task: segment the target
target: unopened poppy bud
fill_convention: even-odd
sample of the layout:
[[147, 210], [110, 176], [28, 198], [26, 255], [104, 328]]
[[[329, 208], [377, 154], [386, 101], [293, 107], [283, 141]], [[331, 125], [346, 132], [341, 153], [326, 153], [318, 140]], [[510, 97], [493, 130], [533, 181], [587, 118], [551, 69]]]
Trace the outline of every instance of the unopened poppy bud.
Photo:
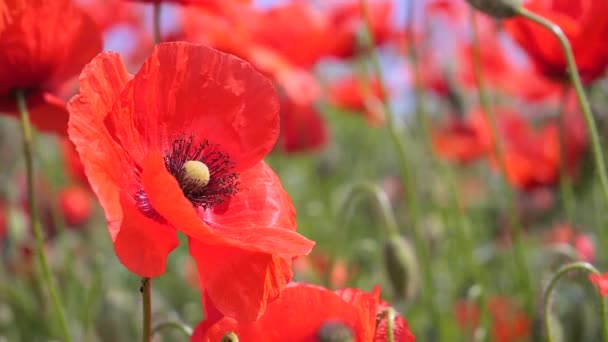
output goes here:
[[469, 4], [478, 10], [488, 15], [499, 19], [512, 17], [517, 15], [516, 9], [519, 4], [518, 0], [466, 0]]
[[239, 339], [236, 333], [232, 332], [228, 332], [230, 333], [227, 333], [222, 337], [221, 342], [239, 342]]
[[351, 342], [355, 341], [353, 332], [350, 327], [340, 322], [332, 321], [323, 324], [320, 328], [317, 333], [317, 337], [320, 342]]
[[195, 160], [191, 160], [184, 163], [183, 166], [185, 173], [184, 179], [190, 182], [194, 182], [200, 185], [200, 187], [205, 187], [209, 183], [210, 179], [210, 175], [209, 168], [202, 162]]
[[385, 265], [388, 276], [393, 290], [399, 298], [412, 299], [416, 294], [420, 283], [418, 266], [412, 245], [404, 238], [396, 235], [389, 238], [384, 247]]

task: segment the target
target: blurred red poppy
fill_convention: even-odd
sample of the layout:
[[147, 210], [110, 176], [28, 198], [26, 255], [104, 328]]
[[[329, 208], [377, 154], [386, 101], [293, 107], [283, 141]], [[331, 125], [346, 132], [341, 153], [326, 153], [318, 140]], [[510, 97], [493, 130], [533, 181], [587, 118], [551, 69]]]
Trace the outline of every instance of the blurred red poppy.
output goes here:
[[432, 136], [434, 150], [437, 154], [445, 159], [461, 163], [465, 163], [472, 162], [481, 158], [485, 157], [492, 147], [488, 135], [487, 126], [485, 120], [480, 112], [473, 112], [466, 118], [453, 117], [446, 123], [434, 130]]
[[78, 185], [71, 186], [68, 186], [60, 190], [57, 195], [60, 212], [66, 225], [71, 228], [78, 228], [84, 225], [91, 217], [93, 213], [93, 204], [91, 191]]
[[[364, 341], [387, 341], [386, 331], [387, 323], [385, 318], [377, 325], [377, 317], [389, 306], [379, 299], [379, 287], [370, 293], [355, 289], [349, 289], [339, 290], [334, 292], [321, 287], [305, 284], [290, 284], [276, 301], [270, 304], [265, 314], [258, 321], [249, 323], [239, 322], [230, 318], [216, 316], [211, 308], [210, 319], [202, 322], [198, 325], [191, 339], [194, 342], [219, 341], [226, 333], [233, 332], [243, 341], [318, 341], [331, 336], [351, 337], [343, 340]], [[414, 342], [415, 338], [409, 329], [407, 322], [398, 314], [395, 320], [394, 340], [401, 342]]]
[[591, 274], [589, 275], [589, 279], [597, 288], [599, 292], [602, 297], [607, 297], [608, 295], [608, 273], [603, 273], [605, 274]]
[[144, 278], [164, 274], [167, 255], [178, 245], [177, 230], [189, 236], [190, 252], [197, 262], [202, 288], [223, 314], [242, 320], [254, 320], [261, 315], [268, 301], [275, 299], [291, 277], [291, 258], [309, 253], [314, 243], [295, 233], [295, 210], [274, 172], [262, 160], [275, 143], [279, 132], [279, 102], [272, 85], [246, 62], [207, 47], [181, 42], [159, 44], [136, 75], [128, 74], [119, 55], [111, 52], [102, 53], [86, 66], [80, 78], [80, 93], [67, 105], [70, 111], [69, 134], [81, 157], [90, 183], [104, 209], [117, 256], [128, 269]]
[[324, 120], [312, 104], [298, 104], [287, 98], [283, 98], [281, 102], [281, 111], [282, 115], [281, 126], [281, 135], [279, 139], [279, 145], [283, 151], [289, 153], [320, 150], [324, 146], [327, 140], [327, 131]]
[[384, 122], [384, 114], [382, 109], [373, 105], [379, 100], [384, 100], [384, 95], [382, 92], [381, 85], [378, 79], [373, 79], [368, 82], [351, 77], [348, 77], [334, 82], [329, 86], [329, 101], [336, 107], [352, 111], [362, 112], [370, 125], [377, 126]]
[[[532, 0], [523, 4], [526, 8], [552, 21], [561, 27], [571, 44], [577, 65], [583, 79], [587, 84], [602, 76], [608, 64], [608, 47], [605, 43], [605, 37], [608, 33], [608, 18], [605, 14], [608, 10], [608, 2], [601, 0], [583, 0], [579, 1], [561, 0]], [[564, 79], [568, 77], [565, 57], [558, 41], [549, 30], [522, 18], [516, 18], [505, 21], [505, 28], [512, 36], [526, 51], [541, 72], [546, 76], [551, 78]]]
[[88, 185], [88, 180], [86, 175], [84, 171], [84, 167], [82, 163], [74, 145], [69, 139], [64, 138], [59, 141], [61, 149], [66, 170], [71, 179], [76, 181], [81, 184]]
[[32, 122], [41, 130], [66, 135], [68, 115], [64, 102], [50, 93], [59, 85], [77, 74], [85, 64], [101, 50], [102, 44], [100, 32], [92, 19], [68, 0], [46, 1], [25, 0], [8, 2], [0, 10], [0, 87], [0, 112], [13, 116], [18, 117], [14, 91], [21, 90], [26, 93], [26, 99]]
[[[507, 298], [498, 296], [491, 296], [488, 301], [488, 309], [492, 324], [492, 341], [501, 342], [512, 342], [524, 340], [530, 336], [532, 322], [529, 316], [511, 300]], [[456, 303], [455, 312], [456, 320], [460, 328], [468, 331], [472, 331], [479, 325], [480, 319], [480, 314], [478, 306], [468, 301], [462, 300]]]

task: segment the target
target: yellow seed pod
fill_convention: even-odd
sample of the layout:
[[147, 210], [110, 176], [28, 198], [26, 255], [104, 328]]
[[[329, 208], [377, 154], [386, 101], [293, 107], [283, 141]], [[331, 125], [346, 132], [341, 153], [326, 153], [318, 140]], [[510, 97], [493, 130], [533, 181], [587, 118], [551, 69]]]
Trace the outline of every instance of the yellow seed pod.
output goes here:
[[210, 179], [210, 175], [209, 168], [202, 162], [194, 160], [191, 160], [184, 163], [183, 167], [185, 174], [184, 180], [197, 183], [202, 187], [205, 187], [209, 183]]

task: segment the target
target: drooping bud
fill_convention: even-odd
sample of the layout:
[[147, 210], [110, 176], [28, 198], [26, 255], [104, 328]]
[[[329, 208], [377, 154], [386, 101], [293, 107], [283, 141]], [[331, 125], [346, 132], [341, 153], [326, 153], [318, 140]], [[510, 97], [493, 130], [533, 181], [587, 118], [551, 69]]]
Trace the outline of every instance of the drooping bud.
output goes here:
[[205, 187], [209, 183], [210, 179], [210, 175], [209, 168], [203, 162], [195, 160], [190, 160], [183, 163], [183, 168], [185, 172], [184, 180], [197, 183], [201, 187]]
[[404, 238], [396, 235], [389, 238], [385, 244], [384, 248], [385, 264], [387, 274], [394, 292], [399, 298], [412, 299], [416, 294], [420, 284], [419, 270], [414, 251], [412, 245]]
[[239, 339], [235, 332], [230, 332], [228, 333], [227, 333], [222, 337], [221, 342], [239, 342]]
[[516, 8], [521, 4], [516, 0], [466, 0], [469, 4], [478, 10], [490, 16], [500, 19], [512, 17], [517, 15]]
[[317, 337], [320, 342], [355, 342], [353, 331], [346, 325], [341, 322], [335, 321], [330, 321], [323, 324], [320, 328], [317, 333]]

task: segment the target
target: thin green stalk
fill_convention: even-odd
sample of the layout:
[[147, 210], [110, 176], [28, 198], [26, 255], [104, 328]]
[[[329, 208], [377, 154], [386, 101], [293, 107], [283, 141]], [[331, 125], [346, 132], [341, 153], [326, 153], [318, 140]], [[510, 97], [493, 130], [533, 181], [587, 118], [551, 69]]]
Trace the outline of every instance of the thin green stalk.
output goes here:
[[21, 126], [23, 138], [23, 150], [26, 166], [28, 204], [30, 211], [30, 219], [33, 232], [35, 237], [37, 254], [41, 270], [42, 279], [49, 292], [55, 310], [55, 314], [59, 322], [64, 340], [68, 342], [72, 340], [70, 334], [65, 312], [60, 296], [53, 280], [47, 260], [44, 247], [44, 237], [38, 217], [38, 213], [35, 196], [34, 182], [33, 147], [33, 131], [30, 121], [24, 92], [20, 90], [16, 92], [16, 99], [20, 115]]
[[[384, 105], [387, 127], [389, 135], [396, 149], [400, 167], [401, 178], [404, 188], [410, 220], [413, 228], [412, 233], [419, 262], [421, 263], [422, 275], [423, 296], [426, 307], [430, 310], [430, 317], [431, 323], [436, 329], [441, 338], [443, 329], [441, 322], [440, 310], [433, 294], [436, 288], [433, 274], [429, 249], [425, 242], [421, 231], [420, 222], [420, 211], [415, 196], [415, 184], [412, 178], [409, 162], [405, 146], [401, 138], [400, 133], [395, 122], [395, 116], [389, 103], [385, 101]], [[383, 98], [387, 98], [387, 93], [375, 45], [371, 31], [371, 23], [368, 11], [366, 0], [360, 0], [361, 9], [365, 24], [365, 41], [369, 50], [373, 67], [379, 82], [380, 91]]]
[[550, 31], [558, 40], [561, 46], [566, 59], [569, 75], [571, 82], [574, 87], [577, 98], [585, 119], [590, 137], [596, 170], [599, 176], [604, 202], [608, 207], [608, 177], [606, 173], [606, 169], [597, 126], [581, 81], [570, 43], [560, 27], [547, 19], [540, 16], [528, 10], [522, 6], [514, 6], [514, 8], [519, 15], [531, 21], [540, 25]]
[[503, 188], [507, 201], [509, 217], [508, 222], [508, 226], [512, 231], [514, 259], [516, 271], [516, 275], [520, 277], [519, 282], [526, 294], [526, 306], [528, 310], [532, 310], [532, 301], [534, 297], [534, 290], [526, 261], [525, 253], [521, 240], [521, 225], [513, 191], [508, 183], [507, 168], [503, 143], [500, 136], [498, 124], [489, 96], [486, 91], [483, 76], [483, 69], [481, 57], [481, 51], [475, 11], [471, 8], [470, 18], [472, 29], [473, 65], [480, 103], [484, 114], [490, 125], [493, 144], [505, 185]]
[[[432, 143], [430, 126], [426, 108], [423, 98], [423, 87], [421, 69], [417, 48], [414, 42], [410, 42], [408, 49], [408, 54], [414, 74], [414, 89], [415, 111], [423, 133], [425, 144], [430, 150], [433, 164], [437, 168], [441, 183], [447, 185], [453, 210], [447, 218], [455, 217], [460, 231], [461, 244], [466, 255], [466, 261], [467, 269], [471, 272], [475, 283], [483, 289], [485, 282], [484, 268], [476, 265], [474, 254], [474, 247], [471, 234], [471, 224], [470, 219], [465, 209], [460, 209], [460, 205], [458, 197], [456, 184], [450, 169], [443, 163], [439, 159], [432, 147]], [[482, 324], [485, 330], [489, 331], [491, 323], [486, 308], [486, 300], [485, 291], [481, 290], [479, 297], [479, 303], [481, 308]], [[414, 2], [409, 2], [408, 11], [407, 36], [414, 37]]]
[[567, 221], [571, 224], [573, 222], [574, 202], [572, 183], [567, 167], [567, 149], [565, 119], [566, 106], [569, 93], [569, 85], [564, 85], [562, 91], [558, 118], [559, 122], [559, 133], [560, 155], [559, 159], [560, 165], [560, 190], [562, 199], [562, 205], [565, 212]]
[[168, 320], [155, 325], [152, 329], [152, 336], [161, 331], [167, 329], [174, 329], [179, 331], [188, 337], [190, 337], [193, 333], [193, 331], [191, 327], [180, 321]]
[[142, 295], [142, 317], [143, 321], [142, 342], [151, 342], [152, 338], [151, 312], [151, 278], [142, 278], [141, 283], [140, 291]]
[[378, 186], [368, 182], [355, 184], [348, 195], [348, 199], [341, 209], [339, 218], [346, 219], [347, 213], [354, 202], [360, 195], [368, 195], [373, 198], [377, 210], [381, 215], [384, 222], [384, 226], [387, 236], [398, 235], [399, 231], [397, 222], [391, 208], [390, 200], [388, 198], [385, 192]]
[[161, 16], [162, 8], [161, 1], [158, 1], [154, 3], [153, 23], [154, 37], [154, 41], [156, 45], [162, 42], [161, 25]]
[[[545, 334], [548, 342], [553, 342], [554, 340], [551, 330], [550, 319], [550, 301], [552, 293], [560, 279], [567, 274], [576, 270], [598, 275], [601, 273], [592, 265], [585, 262], [576, 262], [567, 264], [562, 267], [553, 275], [545, 292], [544, 309], [543, 313], [544, 317], [544, 322]], [[605, 342], [608, 342], [608, 327], [607, 323], [608, 317], [607, 315], [608, 311], [605, 298], [598, 294], [601, 301], [600, 307], [601, 313], [601, 321], [603, 332]]]

